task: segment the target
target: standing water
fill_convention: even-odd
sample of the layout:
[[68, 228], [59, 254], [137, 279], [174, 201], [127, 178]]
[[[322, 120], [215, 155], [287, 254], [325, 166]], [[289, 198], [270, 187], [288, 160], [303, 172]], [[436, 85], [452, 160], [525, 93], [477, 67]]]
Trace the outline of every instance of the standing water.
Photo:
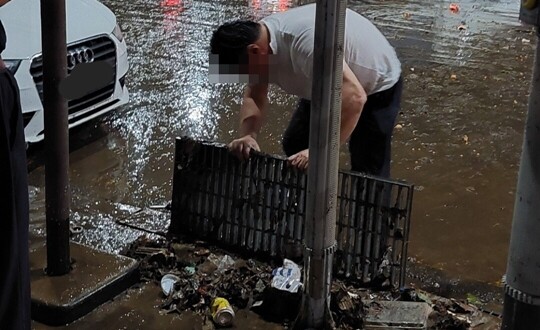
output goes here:
[[[402, 61], [405, 83], [402, 110], [394, 136], [392, 176], [416, 184], [409, 255], [429, 266], [440, 269], [454, 278], [494, 283], [499, 281], [505, 270], [523, 128], [535, 40], [531, 28], [521, 25], [518, 19], [519, 1], [462, 0], [457, 13], [449, 10], [450, 2], [440, 0], [348, 1], [349, 7], [372, 19], [395, 47]], [[130, 71], [127, 81], [131, 96], [129, 105], [72, 132], [70, 168], [73, 209], [72, 222], [85, 230], [73, 239], [110, 252], [117, 252], [127, 243], [135, 239], [140, 233], [115, 225], [114, 219], [149, 205], [166, 203], [170, 200], [175, 137], [184, 135], [227, 143], [236, 136], [237, 116], [241, 101], [242, 85], [213, 85], [208, 82], [208, 46], [212, 31], [221, 23], [238, 18], [258, 19], [268, 14], [285, 10], [299, 3], [285, 0], [135, 0], [128, 2], [117, 0], [103, 0], [117, 15], [129, 47]], [[281, 153], [281, 136], [296, 102], [295, 98], [272, 87], [270, 97], [272, 114], [258, 141], [265, 152]], [[32, 235], [45, 235], [45, 206], [44, 167], [38, 162], [30, 171], [32, 222]], [[148, 225], [165, 230], [168, 219], [157, 214]], [[349, 169], [348, 154], [343, 147], [340, 167]], [[43, 147], [38, 145], [29, 152], [38, 154]]]

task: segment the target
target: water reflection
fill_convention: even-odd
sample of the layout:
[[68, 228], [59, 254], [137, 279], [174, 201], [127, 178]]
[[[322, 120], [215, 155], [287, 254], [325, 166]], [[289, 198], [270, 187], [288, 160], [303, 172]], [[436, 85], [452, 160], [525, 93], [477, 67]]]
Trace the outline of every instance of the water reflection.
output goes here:
[[294, 0], [248, 0], [248, 7], [250, 10], [252, 16], [251, 19], [255, 20], [259, 20], [268, 15], [273, 13], [285, 11], [293, 6], [294, 6]]
[[178, 25], [178, 18], [180, 14], [184, 11], [184, 7], [183, 0], [162, 0], [160, 5], [163, 9], [163, 24], [166, 31], [170, 31], [175, 30]]

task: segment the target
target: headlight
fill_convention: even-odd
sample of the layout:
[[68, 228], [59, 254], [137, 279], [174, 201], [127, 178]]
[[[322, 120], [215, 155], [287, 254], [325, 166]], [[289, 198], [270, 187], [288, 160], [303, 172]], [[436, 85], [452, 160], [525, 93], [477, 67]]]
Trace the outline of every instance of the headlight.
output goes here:
[[21, 62], [20, 60], [4, 60], [4, 62], [8, 70], [9, 70], [14, 74], [15, 74]]
[[119, 24], [117, 24], [112, 32], [112, 33], [121, 43], [123, 40], [123, 35], [120, 27]]

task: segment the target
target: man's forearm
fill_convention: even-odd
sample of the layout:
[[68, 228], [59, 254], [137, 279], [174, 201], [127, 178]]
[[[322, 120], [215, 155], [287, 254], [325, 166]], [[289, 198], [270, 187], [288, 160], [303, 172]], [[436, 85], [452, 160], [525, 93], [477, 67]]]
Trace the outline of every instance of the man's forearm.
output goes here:
[[264, 116], [266, 112], [266, 108], [268, 102], [265, 97], [258, 99], [251, 96], [251, 89], [247, 89], [243, 102], [240, 113], [240, 125], [239, 132], [241, 137], [248, 135], [250, 135], [255, 139], [260, 130], [264, 121]]
[[359, 120], [362, 111], [365, 104], [365, 98], [361, 97], [354, 97], [343, 100], [342, 101], [341, 119], [340, 132], [340, 145], [341, 145], [347, 142], [355, 128]]
[[344, 66], [342, 92], [341, 117], [340, 136], [340, 145], [341, 145], [347, 142], [355, 128], [360, 118], [364, 106], [367, 101], [367, 95], [362, 86], [345, 61], [344, 62]]
[[262, 125], [262, 121], [260, 117], [254, 115], [241, 119], [241, 121], [239, 131], [240, 137], [243, 137], [249, 135], [256, 139], [260, 129]]

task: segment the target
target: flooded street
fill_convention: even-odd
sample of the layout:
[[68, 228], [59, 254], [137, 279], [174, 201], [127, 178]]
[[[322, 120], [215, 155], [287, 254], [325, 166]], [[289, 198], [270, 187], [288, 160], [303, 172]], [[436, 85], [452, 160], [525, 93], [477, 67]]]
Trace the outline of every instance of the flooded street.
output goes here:
[[[349, 1], [349, 7], [372, 19], [395, 47], [402, 61], [405, 84], [402, 110], [394, 136], [392, 177], [416, 184], [409, 255], [424, 264], [445, 271], [451, 278], [496, 283], [505, 272], [519, 160], [535, 42], [531, 28], [521, 25], [518, 19], [519, 2], [514, 0], [462, 0], [457, 15], [448, 10], [450, 2], [440, 0]], [[299, 3], [285, 0], [135, 0], [131, 1], [103, 0], [116, 14], [123, 28], [129, 51], [130, 71], [127, 80], [131, 100], [128, 105], [73, 132], [70, 159], [73, 223], [84, 227], [84, 231], [72, 239], [108, 251], [118, 252], [123, 244], [134, 240], [140, 233], [115, 225], [114, 219], [146, 206], [165, 204], [170, 200], [175, 138], [184, 135], [226, 143], [235, 137], [243, 85], [213, 85], [208, 82], [208, 45], [212, 31], [221, 23], [236, 18], [260, 18], [270, 13], [286, 9]], [[281, 154], [281, 136], [297, 100], [273, 88], [270, 97], [272, 114], [258, 141], [263, 151]], [[37, 160], [30, 173], [31, 195], [31, 231], [33, 235], [45, 235], [45, 209], [44, 168]], [[159, 212], [150, 227], [164, 231], [168, 220]], [[348, 154], [343, 147], [340, 167], [349, 169]], [[33, 158], [38, 158], [43, 145], [36, 145], [30, 151]]]

